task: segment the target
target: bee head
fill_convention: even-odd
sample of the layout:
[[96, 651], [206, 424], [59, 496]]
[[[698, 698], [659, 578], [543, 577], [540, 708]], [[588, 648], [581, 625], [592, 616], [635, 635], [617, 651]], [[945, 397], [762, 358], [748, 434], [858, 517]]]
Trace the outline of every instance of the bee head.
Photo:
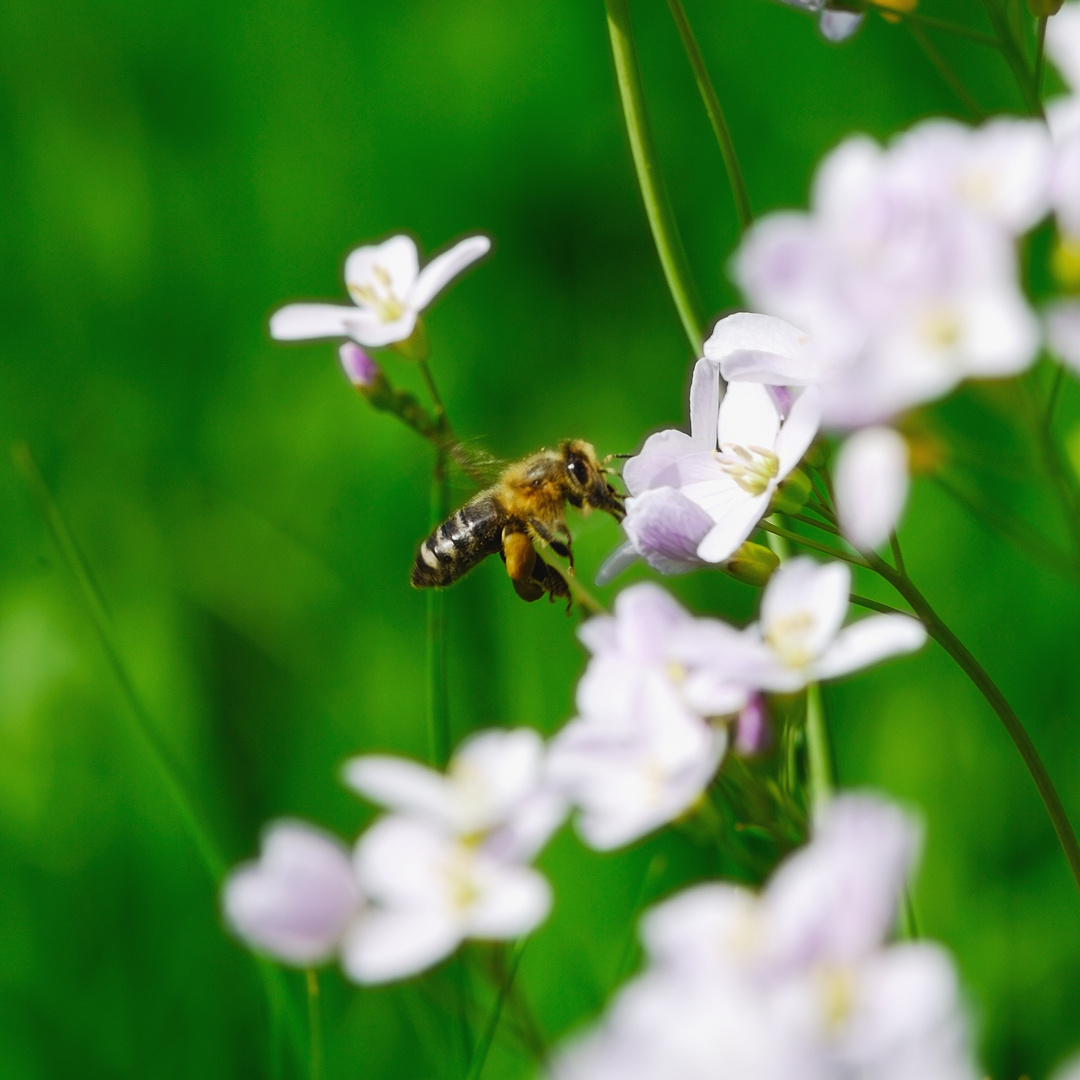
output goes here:
[[592, 445], [584, 440], [566, 440], [560, 446], [566, 470], [567, 499], [572, 505], [584, 509], [595, 508], [605, 510], [620, 521], [625, 513], [621, 497], [606, 479], [606, 473], [598, 458]]

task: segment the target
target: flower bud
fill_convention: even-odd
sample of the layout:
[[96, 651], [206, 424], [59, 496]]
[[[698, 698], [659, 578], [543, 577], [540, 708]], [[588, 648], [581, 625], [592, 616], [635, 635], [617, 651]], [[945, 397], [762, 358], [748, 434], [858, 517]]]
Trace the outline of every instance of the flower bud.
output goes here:
[[779, 565], [779, 558], [769, 549], [747, 540], [739, 547], [731, 558], [724, 565], [724, 569], [735, 578], [746, 583], [757, 586], [765, 585]]
[[734, 751], [742, 757], [754, 757], [765, 753], [773, 746], [773, 727], [764, 696], [759, 693], [753, 696], [736, 718], [734, 725]]
[[799, 469], [795, 469], [787, 478], [777, 491], [772, 501], [772, 510], [783, 513], [798, 513], [806, 503], [812, 491], [812, 485], [808, 475]]
[[1080, 237], [1074, 237], [1063, 235], [1059, 239], [1054, 248], [1051, 258], [1051, 267], [1055, 278], [1064, 289], [1071, 292], [1080, 292]]
[[339, 347], [340, 361], [345, 374], [354, 387], [361, 390], [372, 387], [382, 375], [379, 365], [359, 346], [352, 342], [348, 342]]

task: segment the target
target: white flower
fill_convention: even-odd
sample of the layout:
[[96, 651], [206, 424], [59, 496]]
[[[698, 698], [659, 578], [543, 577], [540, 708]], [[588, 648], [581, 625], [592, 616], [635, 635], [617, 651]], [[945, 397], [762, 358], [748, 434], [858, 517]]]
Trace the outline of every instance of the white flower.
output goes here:
[[688, 889], [648, 913], [640, 926], [649, 968], [621, 992], [598, 1029], [556, 1059], [556, 1080], [664, 1080], [672, 1075], [691, 1080], [831, 1080], [840, 1076], [882, 1080], [976, 1080], [952, 962], [941, 949], [926, 943], [886, 946], [917, 844], [917, 831], [896, 808], [866, 795], [837, 798], [817, 822], [811, 842], [784, 862], [760, 895], [735, 885], [708, 884]]
[[686, 653], [699, 661], [720, 651], [747, 686], [767, 691], [794, 692], [812, 683], [845, 675], [893, 655], [914, 651], [926, 641], [926, 631], [916, 619], [900, 614], [874, 615], [842, 628], [849, 602], [850, 572], [846, 565], [836, 562], [822, 565], [802, 556], [783, 564], [773, 575], [762, 597], [760, 619], [736, 637], [724, 624], [703, 622], [694, 639], [686, 638]]
[[480, 838], [490, 850], [496, 848], [505, 857], [528, 858], [535, 854], [565, 817], [565, 804], [546, 781], [545, 747], [540, 736], [532, 729], [492, 730], [472, 735], [456, 750], [444, 775], [403, 758], [367, 754], [347, 761], [343, 771], [345, 782], [359, 793], [391, 809], [428, 819], [451, 835], [474, 842]]
[[685, 535], [671, 540], [665, 558], [683, 550], [675, 541], [697, 540], [696, 558], [711, 564], [728, 560], [766, 514], [778, 486], [796, 467], [817, 432], [820, 409], [817, 391], [812, 388], [790, 394], [751, 383], [731, 384], [719, 406], [719, 366], [707, 358], [698, 361], [693, 378], [690, 403], [691, 435], [673, 429], [649, 436], [640, 454], [628, 461], [622, 474], [632, 497], [627, 500], [626, 530], [631, 542], [643, 543], [640, 553], [660, 568], [664, 565], [640, 539], [650, 533], [639, 525], [638, 516], [653, 508], [638, 502], [649, 490], [672, 489], [706, 515], [712, 524], [700, 538], [696, 537], [703, 521], [689, 513], [672, 521], [684, 521]]
[[342, 962], [348, 976], [361, 983], [375, 983], [406, 977], [428, 968], [451, 953], [466, 938], [503, 940], [528, 934], [546, 917], [551, 905], [551, 890], [544, 878], [531, 868], [493, 856], [488, 850], [446, 832], [430, 820], [393, 814], [374, 824], [359, 840], [355, 854], [357, 878], [372, 903], [351, 923], [342, 947]]
[[416, 243], [408, 235], [397, 235], [378, 245], [360, 247], [351, 252], [345, 263], [345, 284], [355, 306], [328, 304], [291, 304], [275, 312], [270, 321], [270, 334], [279, 340], [349, 337], [361, 345], [373, 347], [384, 346], [408, 339], [415, 329], [419, 315], [451, 281], [490, 250], [490, 240], [481, 234], [467, 237], [433, 259], [420, 270]]
[[909, 453], [906, 441], [892, 428], [877, 426], [862, 429], [849, 437], [842, 446], [836, 462], [834, 481], [836, 503], [840, 526], [845, 537], [859, 550], [872, 550], [886, 540], [898, 521], [907, 497]]
[[748, 702], [748, 690], [723, 668], [724, 654], [707, 656], [708, 664], [684, 663], [683, 642], [703, 620], [695, 620], [661, 589], [645, 583], [623, 591], [616, 600], [614, 616], [591, 619], [578, 632], [593, 656], [577, 690], [578, 715], [553, 739], [549, 753], [550, 776], [579, 810], [578, 829], [589, 846], [603, 850], [621, 846], [678, 817], [700, 797], [717, 769], [728, 743], [727, 727], [712, 720], [739, 712]]
[[1048, 343], [1060, 359], [1074, 371], [1080, 372], [1080, 300], [1062, 300], [1050, 305], [1045, 313]]
[[335, 954], [348, 926], [360, 910], [361, 896], [346, 849], [331, 836], [303, 823], [285, 821], [272, 824], [264, 834], [260, 859], [232, 870], [223, 887], [223, 906], [226, 919], [237, 934], [254, 947], [285, 962], [304, 967], [328, 960]]

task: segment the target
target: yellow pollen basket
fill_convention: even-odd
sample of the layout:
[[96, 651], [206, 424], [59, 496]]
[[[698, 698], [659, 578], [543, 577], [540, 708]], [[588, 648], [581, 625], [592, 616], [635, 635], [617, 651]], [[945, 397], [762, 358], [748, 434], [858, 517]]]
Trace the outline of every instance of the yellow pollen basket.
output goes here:
[[725, 473], [733, 479], [738, 486], [748, 493], [755, 496], [763, 494], [779, 473], [779, 460], [775, 452], [767, 448], [753, 445], [723, 444], [718, 451], [714, 451], [714, 456]]
[[[349, 282], [346, 287], [358, 305], [367, 306], [373, 310], [381, 322], [388, 323], [396, 322], [405, 313], [405, 305], [396, 296], [393, 290], [393, 282], [388, 270], [377, 264], [370, 270], [375, 283], [367, 282], [360, 284]], [[381, 286], [381, 291], [375, 285]]]
[[814, 652], [810, 647], [809, 640], [816, 626], [816, 618], [807, 610], [772, 620], [766, 628], [763, 636], [765, 641], [785, 666], [796, 669], [805, 668], [814, 658]]

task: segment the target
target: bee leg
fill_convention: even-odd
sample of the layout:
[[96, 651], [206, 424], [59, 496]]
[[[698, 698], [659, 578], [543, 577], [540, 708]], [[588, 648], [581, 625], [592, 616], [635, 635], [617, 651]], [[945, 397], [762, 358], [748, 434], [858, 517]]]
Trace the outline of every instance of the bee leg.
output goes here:
[[537, 556], [533, 572], [534, 579], [541, 583], [544, 589], [549, 595], [549, 602], [554, 602], [556, 598], [561, 598], [567, 601], [566, 613], [569, 614], [572, 608], [572, 596], [565, 579], [559, 571]]
[[545, 566], [537, 557], [530, 538], [523, 532], [510, 532], [504, 529], [503, 534], [503, 555], [508, 573], [516, 593], [527, 602], [538, 600], [546, 590], [543, 576], [538, 580], [536, 576], [537, 564]]
[[565, 543], [557, 539], [554, 533], [542, 522], [535, 518], [529, 519], [529, 525], [540, 539], [550, 546], [555, 553], [561, 557], [568, 559], [570, 572], [574, 574], [574, 560], [571, 546], [571, 536], [568, 529], [564, 526], [560, 527], [559, 531], [566, 539]]

